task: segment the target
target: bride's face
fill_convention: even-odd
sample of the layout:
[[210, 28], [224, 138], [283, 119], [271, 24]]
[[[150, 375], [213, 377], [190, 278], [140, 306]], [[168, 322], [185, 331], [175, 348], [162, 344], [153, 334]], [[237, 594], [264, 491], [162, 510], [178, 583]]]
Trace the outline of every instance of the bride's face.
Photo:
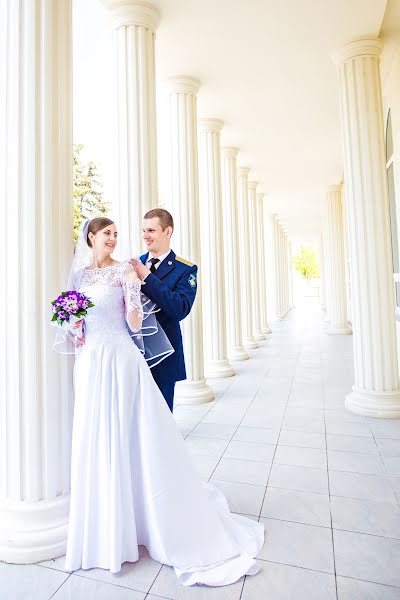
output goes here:
[[115, 224], [112, 224], [107, 226], [93, 235], [92, 242], [93, 251], [97, 253], [101, 253], [105, 255], [111, 255], [115, 249], [117, 243], [117, 239], [118, 233]]

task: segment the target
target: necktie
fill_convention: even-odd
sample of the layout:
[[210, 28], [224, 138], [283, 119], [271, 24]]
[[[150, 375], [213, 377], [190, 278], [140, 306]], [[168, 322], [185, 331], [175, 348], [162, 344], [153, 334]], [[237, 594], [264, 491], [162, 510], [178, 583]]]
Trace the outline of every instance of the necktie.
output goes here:
[[150, 268], [150, 272], [153, 273], [156, 271], [156, 267], [154, 266], [161, 261], [157, 258], [151, 258], [150, 260], [151, 264]]

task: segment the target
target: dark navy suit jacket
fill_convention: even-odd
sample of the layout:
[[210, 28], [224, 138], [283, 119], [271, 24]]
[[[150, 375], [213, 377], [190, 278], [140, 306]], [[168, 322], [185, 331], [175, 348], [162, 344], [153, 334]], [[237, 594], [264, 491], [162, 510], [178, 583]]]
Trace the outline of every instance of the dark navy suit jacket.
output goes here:
[[[161, 383], [174, 382], [186, 379], [186, 374], [180, 322], [189, 314], [196, 296], [197, 286], [197, 266], [179, 257], [171, 250], [170, 254], [163, 260], [156, 271], [147, 275], [141, 291], [151, 300], [155, 302], [161, 310], [156, 313], [156, 317], [174, 349], [174, 353], [152, 369], [152, 373], [155, 380]], [[139, 258], [144, 265], [148, 258], [148, 252]]]

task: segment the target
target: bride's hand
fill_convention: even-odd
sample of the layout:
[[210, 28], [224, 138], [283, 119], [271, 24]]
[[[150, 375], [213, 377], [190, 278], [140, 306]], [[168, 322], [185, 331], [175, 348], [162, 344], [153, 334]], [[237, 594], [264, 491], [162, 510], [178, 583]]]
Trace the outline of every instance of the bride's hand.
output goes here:
[[79, 348], [85, 344], [85, 338], [84, 336], [82, 337], [76, 337], [75, 342], [75, 347]]
[[83, 321], [82, 319], [77, 321], [72, 325], [73, 330], [74, 329], [79, 329], [82, 325]]
[[141, 280], [145, 278], [150, 272], [150, 271], [139, 259], [135, 258], [134, 258], [129, 261], [132, 266]]

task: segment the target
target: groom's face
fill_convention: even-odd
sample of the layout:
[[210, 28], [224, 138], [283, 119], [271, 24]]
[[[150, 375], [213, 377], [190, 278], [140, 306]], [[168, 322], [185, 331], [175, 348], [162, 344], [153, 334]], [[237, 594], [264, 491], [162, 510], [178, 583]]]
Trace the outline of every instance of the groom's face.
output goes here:
[[152, 253], [155, 256], [163, 254], [169, 250], [170, 246], [170, 240], [172, 231], [171, 227], [168, 227], [163, 230], [158, 217], [143, 220], [143, 237], [148, 251]]

